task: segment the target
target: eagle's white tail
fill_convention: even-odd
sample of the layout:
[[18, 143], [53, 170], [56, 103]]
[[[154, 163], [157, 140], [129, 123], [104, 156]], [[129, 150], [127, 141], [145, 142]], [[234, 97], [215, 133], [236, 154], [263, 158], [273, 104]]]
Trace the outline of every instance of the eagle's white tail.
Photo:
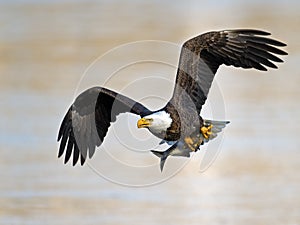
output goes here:
[[219, 132], [221, 132], [224, 127], [229, 123], [231, 122], [229, 121], [224, 121], [208, 120], [204, 120], [203, 123], [204, 126], [207, 127], [211, 126], [212, 124], [211, 133], [208, 139], [207, 138], [203, 138], [204, 142], [205, 143], [215, 138]]

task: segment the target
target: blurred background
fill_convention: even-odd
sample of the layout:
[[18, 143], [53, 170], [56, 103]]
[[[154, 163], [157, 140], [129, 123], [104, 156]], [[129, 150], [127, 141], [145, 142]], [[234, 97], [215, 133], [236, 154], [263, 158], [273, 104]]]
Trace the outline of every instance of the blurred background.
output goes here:
[[[300, 32], [299, 1], [268, 0], [264, 1], [136, 1], [94, 1], [2, 0], [0, 4], [0, 114], [1, 118], [0, 129], [0, 224], [7, 224], [174, 224], [300, 224], [300, 141], [298, 135], [300, 128], [300, 88], [300, 72], [298, 68], [300, 57]], [[139, 178], [142, 185], [147, 177], [158, 176], [162, 183], [145, 187], [131, 187], [116, 184], [98, 175], [88, 167], [64, 165], [62, 159], [57, 159], [57, 132], [63, 116], [74, 98], [80, 79], [90, 64], [98, 57], [118, 46], [142, 40], [158, 40], [181, 44], [189, 38], [207, 31], [228, 28], [257, 28], [269, 31], [275, 38], [287, 43], [288, 57], [284, 57], [285, 63], [279, 65], [279, 69], [264, 73], [251, 70], [244, 71], [232, 68], [221, 67], [215, 81], [220, 89], [225, 106], [225, 118], [231, 121], [225, 132], [219, 154], [214, 163], [204, 172], [200, 172], [200, 162], [206, 149], [197, 153], [179, 172], [160, 175], [157, 163], [153, 172], [141, 173]], [[139, 73], [125, 74], [111, 83], [107, 86], [119, 90], [139, 78]], [[102, 85], [109, 76], [103, 71], [96, 71], [99, 78], [93, 85]], [[172, 86], [159, 89], [164, 100], [171, 95]], [[153, 50], [158, 54], [166, 54], [159, 48], [140, 48], [141, 55]], [[109, 149], [123, 147], [108, 139], [105, 144]], [[159, 163], [157, 159], [148, 152], [144, 159]], [[169, 55], [175, 66], [180, 52]], [[162, 75], [171, 81], [175, 79], [174, 72]], [[125, 56], [110, 58], [113, 65]], [[108, 172], [120, 170], [107, 163]], [[124, 177], [130, 177], [135, 175], [119, 172]], [[172, 164], [173, 158], [166, 163]]]

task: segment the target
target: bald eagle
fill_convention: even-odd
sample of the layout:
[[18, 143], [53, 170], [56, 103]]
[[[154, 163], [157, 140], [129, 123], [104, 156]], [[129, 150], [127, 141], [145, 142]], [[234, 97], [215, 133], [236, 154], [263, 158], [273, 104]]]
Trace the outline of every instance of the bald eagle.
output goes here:
[[278, 49], [287, 44], [265, 37], [271, 34], [262, 30], [244, 29], [235, 29], [209, 32], [195, 37], [185, 42], [182, 46], [173, 94], [171, 98], [164, 107], [156, 111], [152, 111], [142, 104], [130, 98], [103, 87], [91, 87], [79, 95], [69, 109], [64, 117], [59, 130], [57, 141], [60, 141], [58, 157], [62, 156], [65, 151], [64, 163], [67, 163], [73, 154], [73, 166], [77, 163], [80, 157], [81, 166], [85, 163], [87, 156], [91, 158], [94, 154], [96, 146], [100, 146], [104, 140], [110, 125], [120, 113], [133, 113], [141, 117], [137, 122], [137, 128], [146, 128], [154, 135], [162, 139], [162, 143], [166, 142], [172, 146], [163, 152], [151, 151], [161, 158], [161, 171], [166, 159], [169, 155], [189, 157], [190, 152], [196, 152], [201, 145], [212, 139], [224, 128], [228, 121], [219, 121], [205, 120], [200, 116], [201, 108], [205, 102], [214, 77], [220, 65], [224, 64], [228, 66], [240, 67], [245, 69], [252, 68], [263, 71], [267, 71], [267, 67], [278, 68], [273, 62], [284, 62], [275, 55], [288, 55], [285, 51]]

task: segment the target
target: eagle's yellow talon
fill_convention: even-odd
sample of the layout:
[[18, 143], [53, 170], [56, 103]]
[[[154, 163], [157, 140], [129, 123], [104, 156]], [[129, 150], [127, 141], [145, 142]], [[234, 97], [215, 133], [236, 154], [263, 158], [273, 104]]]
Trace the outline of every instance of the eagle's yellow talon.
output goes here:
[[209, 138], [212, 133], [211, 128], [212, 130], [213, 125], [211, 125], [207, 127], [205, 126], [204, 126], [200, 128], [201, 132], [204, 137], [204, 138], [209, 139]]
[[193, 151], [195, 151], [195, 147], [197, 146], [194, 146], [194, 143], [192, 138], [190, 137], [185, 137], [184, 140], [188, 147]]
[[197, 151], [202, 142], [201, 138], [200, 140], [199, 140], [194, 144], [193, 145], [193, 150], [196, 151]]
[[193, 141], [191, 137], [185, 137], [184, 139], [185, 143], [189, 145], [189, 144], [193, 144]]

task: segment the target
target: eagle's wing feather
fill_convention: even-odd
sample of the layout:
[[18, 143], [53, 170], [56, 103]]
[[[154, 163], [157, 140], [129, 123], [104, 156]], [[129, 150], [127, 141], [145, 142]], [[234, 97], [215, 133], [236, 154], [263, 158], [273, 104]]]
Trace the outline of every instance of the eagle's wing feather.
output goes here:
[[75, 165], [80, 157], [81, 165], [83, 165], [88, 154], [90, 158], [93, 156], [96, 146], [100, 146], [103, 141], [111, 122], [115, 122], [117, 114], [128, 112], [143, 116], [151, 112], [143, 105], [127, 97], [107, 89], [99, 87], [94, 87], [85, 91], [78, 96], [67, 112], [61, 124], [58, 135], [58, 141], [60, 141], [58, 156], [61, 157], [65, 151], [65, 163], [69, 161], [73, 152], [73, 165]]
[[277, 47], [287, 46], [285, 44], [276, 40], [264, 37], [271, 34], [265, 31], [246, 29], [239, 29], [237, 30], [228, 30], [206, 33], [193, 38], [184, 43], [181, 52], [176, 80], [176, 84], [172, 98], [169, 102], [178, 107], [185, 104], [188, 100], [186, 96], [192, 101], [198, 113], [200, 113], [202, 106], [205, 102], [215, 74], [220, 65], [224, 64], [228, 66], [231, 65], [236, 67], [249, 68], [254, 68], [259, 70], [266, 71], [266, 67], [277, 68], [273, 62], [284, 62], [273, 54], [286, 55], [287, 53]]

